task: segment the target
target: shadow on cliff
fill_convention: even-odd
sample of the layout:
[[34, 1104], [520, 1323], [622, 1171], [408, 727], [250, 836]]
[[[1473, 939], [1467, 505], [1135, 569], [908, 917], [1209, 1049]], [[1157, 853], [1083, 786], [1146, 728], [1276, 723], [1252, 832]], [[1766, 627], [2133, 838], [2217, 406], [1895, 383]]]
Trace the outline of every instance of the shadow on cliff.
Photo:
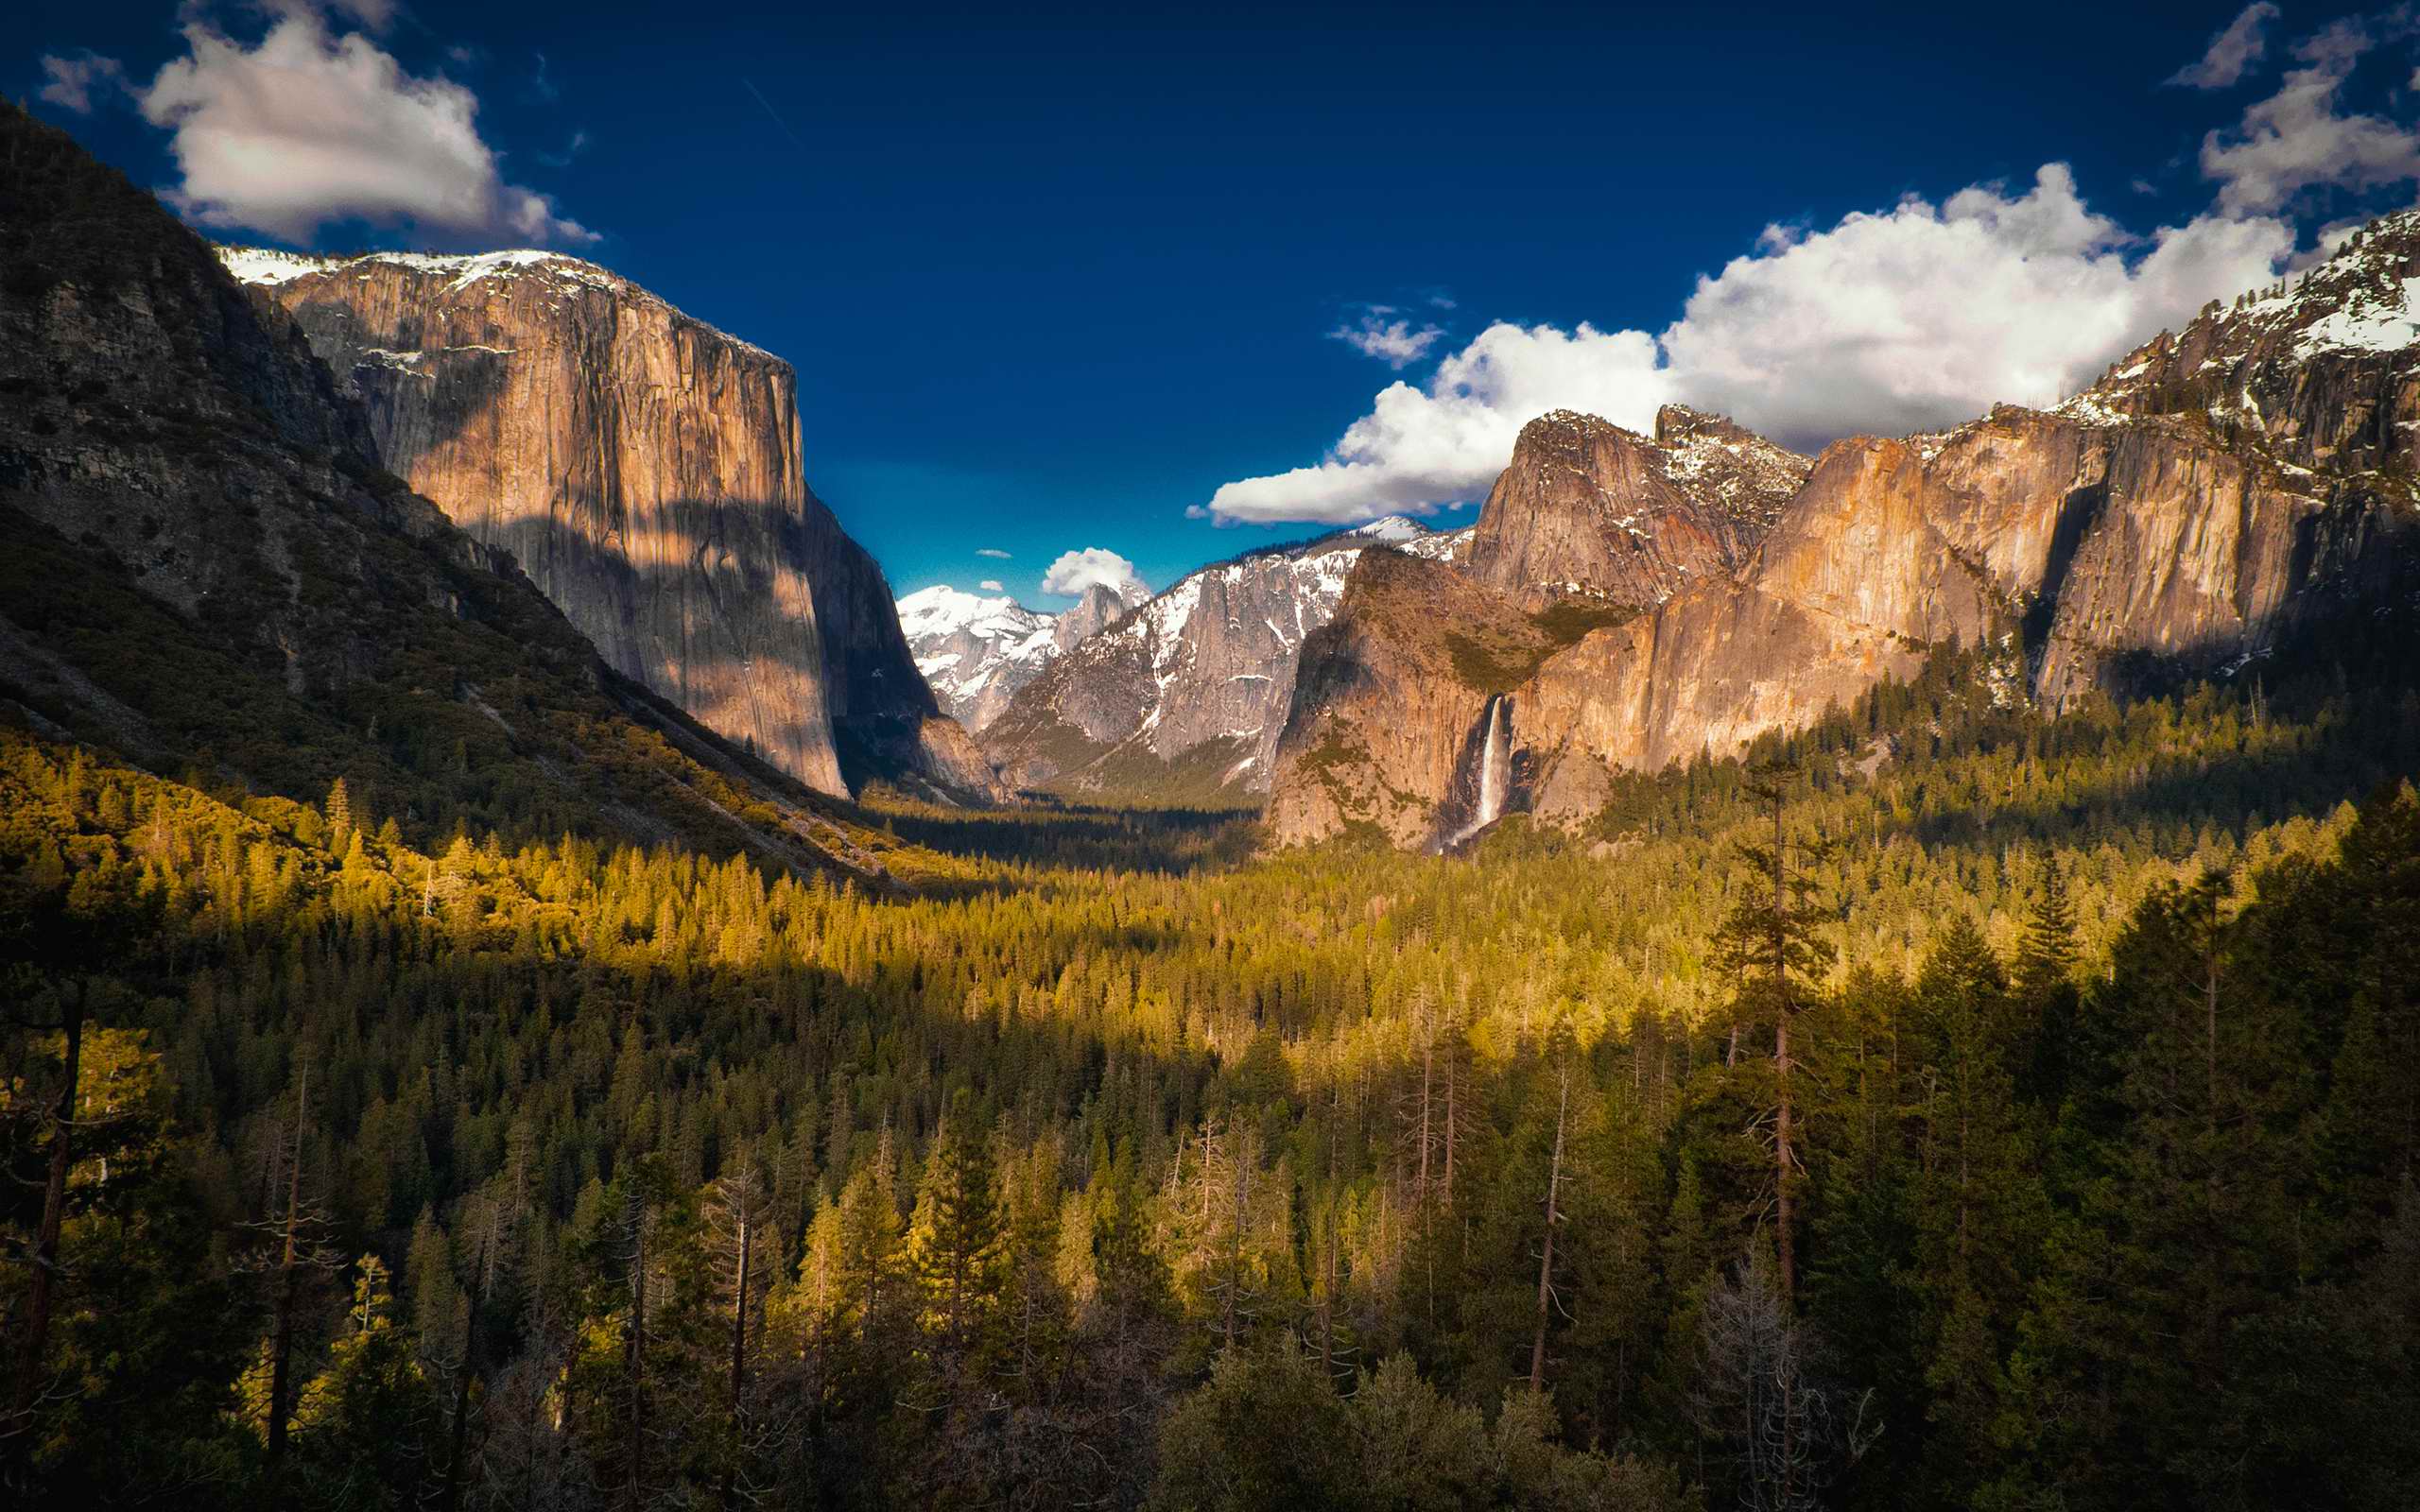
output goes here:
[[[361, 354], [374, 347], [414, 352], [423, 348], [422, 318], [408, 312], [391, 341], [377, 341], [362, 330], [356, 313], [340, 301], [329, 301], [292, 312], [318, 343], [333, 339], [351, 365], [351, 371], [331, 373], [356, 400], [368, 417], [373, 436], [385, 438], [379, 444], [381, 464], [400, 477], [407, 477], [412, 465], [423, 456], [459, 440], [474, 421], [486, 415], [503, 399], [510, 372], [500, 354], [480, 350], [439, 353], [440, 372], [423, 375], [373, 360], [364, 361]], [[420, 402], [406, 386], [428, 385], [432, 391], [426, 404]], [[419, 427], [406, 427], [405, 417], [423, 417]]]
[[[2383, 785], [2420, 773], [2420, 604], [2355, 599], [2291, 631], [2268, 653], [2240, 662], [2227, 677], [2191, 670], [2208, 666], [2221, 652], [2207, 646], [2164, 657], [2136, 655], [2115, 660], [2104, 670], [2103, 680], [2122, 704], [2161, 696], [2177, 706], [2210, 697], [2244, 719], [2247, 735], [2235, 750], [2153, 771], [2137, 758], [2131, 775], [2081, 789], [2068, 797], [1997, 806], [1973, 805], [1920, 817], [1902, 829], [1927, 845], [1966, 843], [2009, 831], [2045, 843], [2100, 831], [2117, 815], [2155, 826], [2194, 827], [2233, 816], [2256, 816], [2260, 823], [2324, 816], [2342, 801], [2359, 801]], [[2046, 747], [2062, 743], [2055, 720], [2041, 734]]]

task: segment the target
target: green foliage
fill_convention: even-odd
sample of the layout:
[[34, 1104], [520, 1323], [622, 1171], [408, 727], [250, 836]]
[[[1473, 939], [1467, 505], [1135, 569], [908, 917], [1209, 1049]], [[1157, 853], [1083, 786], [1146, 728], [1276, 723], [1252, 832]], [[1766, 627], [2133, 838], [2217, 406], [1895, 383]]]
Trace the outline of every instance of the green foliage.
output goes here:
[[[1750, 1493], [1789, 1462], [1792, 1497], [1845, 1506], [2384, 1503], [2409, 1453], [2412, 1148], [2420, 799], [2391, 789], [2358, 814], [2340, 798], [2413, 747], [2410, 704], [2206, 693], [2040, 721], [1977, 697], [1979, 673], [1897, 687], [1788, 746], [1787, 833], [1830, 838], [1791, 905], [1801, 1287], [1781, 1310], [1750, 1281], [1773, 1252], [1772, 1014], [1730, 1011], [1748, 957], [1720, 950], [1723, 920], [1772, 892], [1737, 849], [1771, 839], [1740, 767], [1703, 764], [1619, 789], [1616, 857], [1516, 824], [1463, 862], [1347, 847], [1248, 858], [1249, 828], [1209, 813], [896, 811], [889, 856], [935, 883], [896, 896], [688, 850], [459, 827], [413, 844], [357, 767], [285, 799], [213, 791], [20, 730], [0, 730], [0, 918], [22, 1024], [5, 1033], [9, 1236], [32, 1230], [59, 1057], [40, 1026], [81, 983], [96, 1015], [79, 1079], [94, 1108], [63, 1246], [68, 1282], [28, 1482], [109, 1505], [169, 1486], [189, 1505], [250, 1503], [261, 1465], [238, 1389], [268, 1331], [256, 1224], [280, 1211], [261, 1174], [291, 1117], [294, 1067], [313, 1065], [304, 1194], [336, 1244], [393, 1272], [391, 1306], [316, 1288], [302, 1308], [289, 1491], [325, 1503], [441, 1500], [462, 1402], [467, 1507], [794, 1496], [822, 1504], [1033, 1504], [1675, 1505]], [[1795, 1370], [1788, 1454], [1706, 1415], [1772, 1381]], [[1567, 1119], [1552, 1266], [1540, 1264], [1557, 1116]], [[763, 1192], [751, 1269], [741, 1285], [733, 1192]], [[1541, 1268], [1549, 1283], [1541, 1392], [1527, 1389]], [[23, 1303], [19, 1267], [0, 1267], [0, 1308]]]

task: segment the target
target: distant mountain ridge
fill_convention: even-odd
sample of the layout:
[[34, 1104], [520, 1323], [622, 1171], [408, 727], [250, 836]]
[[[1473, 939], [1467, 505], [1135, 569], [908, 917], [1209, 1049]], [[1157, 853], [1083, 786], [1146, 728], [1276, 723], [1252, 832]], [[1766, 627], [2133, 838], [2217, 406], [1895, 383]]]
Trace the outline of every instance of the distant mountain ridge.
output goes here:
[[1467, 546], [1470, 531], [1437, 532], [1398, 515], [1300, 543], [1262, 548], [1192, 573], [1107, 627], [1062, 652], [1014, 694], [983, 732], [983, 747], [1010, 786], [1090, 797], [1250, 803], [1267, 789], [1277, 738], [1292, 696], [1298, 654], [1305, 639], [1332, 616], [1353, 565], [1373, 549], [1441, 558]]
[[945, 710], [977, 736], [1005, 710], [1015, 691], [1041, 674], [1052, 660], [1150, 597], [1138, 584], [1124, 593], [1098, 584], [1087, 588], [1075, 606], [1055, 615], [1028, 610], [1010, 595], [975, 595], [942, 584], [908, 594], [897, 601], [901, 625], [919, 669]]

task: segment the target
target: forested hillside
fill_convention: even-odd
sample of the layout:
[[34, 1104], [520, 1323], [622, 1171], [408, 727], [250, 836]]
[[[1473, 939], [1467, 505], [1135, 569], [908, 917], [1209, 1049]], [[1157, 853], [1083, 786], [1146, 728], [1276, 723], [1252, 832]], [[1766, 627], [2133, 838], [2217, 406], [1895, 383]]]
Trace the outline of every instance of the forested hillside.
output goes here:
[[162, 778], [15, 723], [0, 740], [0, 879], [9, 890], [5, 1304], [16, 1347], [9, 1476], [63, 1504], [596, 1506], [2377, 1506], [2406, 1501], [2420, 1354], [2420, 1094], [2407, 1071], [2419, 1049], [2420, 699], [2360, 658], [2048, 720], [1998, 696], [1994, 657], [1944, 648], [1924, 676], [1736, 763], [1633, 779], [1587, 837], [1502, 825], [1465, 861], [1346, 842], [1253, 859], [1242, 816], [898, 810], [885, 821], [925, 882], [908, 897], [687, 850], [537, 838], [523, 825], [401, 823], [341, 782], [309, 804]]

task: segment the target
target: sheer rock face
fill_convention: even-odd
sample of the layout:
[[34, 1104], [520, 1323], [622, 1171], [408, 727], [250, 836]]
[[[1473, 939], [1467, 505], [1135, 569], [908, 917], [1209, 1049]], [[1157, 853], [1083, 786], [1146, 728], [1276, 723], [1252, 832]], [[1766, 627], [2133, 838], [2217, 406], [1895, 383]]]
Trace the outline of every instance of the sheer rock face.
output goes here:
[[1052, 627], [1052, 644], [1059, 652], [1067, 651], [1118, 620], [1148, 596], [1148, 591], [1138, 588], [1132, 597], [1124, 597], [1105, 585], [1096, 584], [1086, 589], [1076, 605], [1055, 617]]
[[804, 554], [825, 649], [824, 684], [844, 773], [853, 788], [877, 778], [905, 782], [938, 799], [992, 799], [1005, 795], [988, 763], [959, 723], [942, 712], [908, 644], [888, 581], [869, 553], [844, 532], [829, 510], [809, 494]]
[[1408, 521], [1390, 519], [1298, 546], [1262, 552], [1202, 569], [1063, 653], [1012, 697], [1007, 711], [984, 731], [984, 747], [1011, 785], [1091, 794], [1157, 791], [1232, 800], [1267, 791], [1304, 642], [1334, 614], [1353, 564], [1374, 544], [1434, 555], [1451, 552], [1466, 539], [1464, 533], [1436, 534]]
[[[1551, 647], [1551, 640], [1513, 600], [1477, 582], [1449, 561], [1374, 550], [1352, 572], [1336, 616], [1307, 639], [1275, 755], [1268, 823], [1280, 841], [1325, 836], [1368, 823], [1398, 847], [1432, 844], [1455, 827], [1450, 802], [1465, 749], [1497, 687], [1472, 673], [1475, 660], [1518, 668], [1531, 665]], [[1518, 698], [1512, 716], [1515, 743], [1527, 740]]]
[[477, 539], [509, 551], [614, 667], [818, 789], [840, 795], [869, 775], [920, 775], [983, 793], [993, 785], [959, 732], [927, 728], [942, 716], [908, 653], [879, 570], [803, 483], [793, 369], [785, 362], [684, 315], [630, 282], [579, 260], [536, 251], [450, 258], [390, 253], [325, 262], [229, 248], [221, 255], [234, 273], [287, 311], [368, 416], [380, 459]]
[[1636, 608], [1659, 603], [1694, 585], [1726, 576], [1743, 561], [1807, 475], [1807, 461], [1721, 419], [1668, 405], [1659, 413], [1655, 437], [1642, 437], [1592, 416], [1555, 410], [1524, 427], [1510, 463], [1489, 495], [1466, 560], [1471, 576], [1533, 610], [1570, 600]]
[[[337, 771], [376, 792], [420, 780], [389, 743], [503, 736], [516, 768], [561, 783], [568, 804], [640, 844], [670, 837], [695, 822], [796, 865], [823, 858], [805, 797], [609, 672], [593, 646], [504, 552], [477, 539], [377, 465], [373, 428], [283, 308], [251, 301], [210, 249], [147, 193], [94, 163], [69, 138], [0, 101], [0, 139], [28, 174], [0, 218], [0, 239], [20, 249], [0, 300], [0, 556], [60, 559], [130, 604], [164, 607], [146, 627], [149, 652], [188, 679], [200, 667], [226, 684], [165, 684], [152, 662], [125, 656], [109, 637], [127, 630], [0, 607], [0, 681], [38, 728], [95, 735], [139, 762], [316, 801]], [[797, 844], [755, 832], [689, 780], [712, 777], [795, 820]], [[233, 708], [266, 727], [228, 726]], [[588, 739], [617, 759], [587, 761]]]
[[[1458, 625], [1502, 635], [1506, 613], [1570, 600], [1569, 580], [1650, 608], [1548, 652], [1512, 687], [1517, 806], [1564, 822], [1593, 816], [1616, 768], [1651, 769], [1702, 753], [1728, 757], [1763, 731], [1803, 727], [1889, 676], [1912, 675], [1929, 646], [1954, 638], [2008, 646], [2012, 690], [2058, 710], [2099, 688], [2123, 694], [2145, 676], [2222, 674], [2275, 650], [2296, 630], [2408, 587], [2419, 515], [2407, 425], [2420, 422], [2420, 214], [2388, 217], [2293, 288], [2269, 291], [2145, 345], [2094, 387], [2048, 413], [2005, 407], [1952, 432], [1896, 440], [1853, 438], [1829, 447], [1735, 572], [1720, 572], [1703, 512], [1677, 502], [1640, 438], [1555, 416], [1529, 429], [1478, 530], [1466, 575], [1495, 597], [1487, 608], [1432, 583], [1433, 624], [1365, 613], [1357, 577], [1338, 622], [1306, 651], [1271, 803], [1279, 841], [1313, 840], [1366, 819], [1402, 845], [1435, 836], [1448, 809], [1483, 689], [1426, 713], [1408, 702], [1407, 679], [1434, 674], [1438, 659], [1418, 649]], [[1634, 527], [1652, 538], [1619, 555]]]

